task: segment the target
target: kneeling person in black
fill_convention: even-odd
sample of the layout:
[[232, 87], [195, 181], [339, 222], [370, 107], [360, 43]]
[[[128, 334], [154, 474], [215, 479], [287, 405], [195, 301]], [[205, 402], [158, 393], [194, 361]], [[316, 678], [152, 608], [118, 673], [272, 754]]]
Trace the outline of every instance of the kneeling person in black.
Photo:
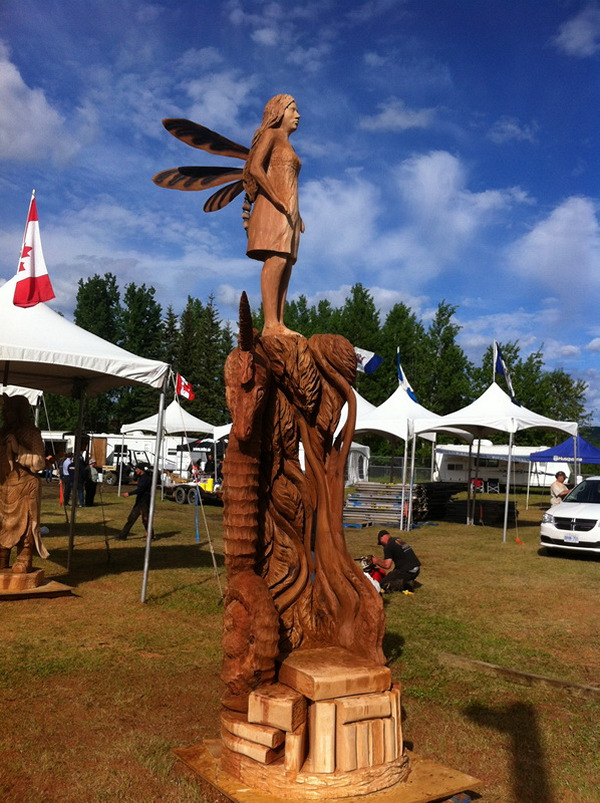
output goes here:
[[[373, 557], [373, 563], [385, 569], [387, 573], [380, 583], [382, 590], [386, 592], [397, 591], [413, 591], [414, 582], [419, 574], [421, 565], [419, 560], [411, 547], [399, 538], [393, 538], [387, 531], [382, 530], [377, 535], [378, 544], [384, 547], [384, 560]], [[393, 570], [389, 571], [393, 565]]]
[[136, 496], [136, 499], [126, 522], [120, 533], [115, 537], [119, 540], [126, 540], [131, 528], [140, 515], [141, 515], [146, 537], [147, 533], [152, 484], [152, 477], [147, 472], [144, 466], [138, 464], [135, 469], [135, 473], [137, 478], [137, 488], [131, 492], [123, 493], [123, 497]]

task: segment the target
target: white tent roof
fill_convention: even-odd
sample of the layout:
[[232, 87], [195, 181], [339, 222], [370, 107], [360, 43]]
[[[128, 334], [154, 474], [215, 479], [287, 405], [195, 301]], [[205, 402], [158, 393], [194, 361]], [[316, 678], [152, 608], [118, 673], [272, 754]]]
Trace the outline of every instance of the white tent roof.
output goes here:
[[514, 403], [511, 399], [496, 383], [492, 383], [478, 399], [460, 410], [440, 418], [433, 427], [430, 419], [414, 419], [414, 429], [416, 433], [450, 427], [463, 429], [478, 435], [487, 430], [496, 430], [511, 433], [530, 428], [542, 428], [556, 430], [576, 436], [578, 426], [576, 422], [568, 422], [556, 421], [531, 411]]
[[[196, 434], [201, 433], [213, 434], [216, 427], [192, 415], [183, 409], [176, 398], [164, 411], [163, 426], [163, 432], [167, 434], [184, 433]], [[122, 425], [120, 432], [124, 434], [136, 431], [157, 432], [158, 414], [129, 424]]]
[[39, 390], [11, 385], [7, 385], [5, 386], [0, 384], [0, 395], [3, 394], [10, 396], [24, 396], [31, 406], [36, 406], [39, 402], [43, 395], [43, 391]]
[[[363, 397], [353, 388], [352, 388], [356, 401], [356, 425], [355, 429], [361, 429], [362, 420], [366, 417], [370, 416], [373, 411], [377, 409], [376, 406], [369, 402]], [[348, 406], [345, 402], [340, 414], [340, 419], [335, 434], [338, 434], [346, 423], [348, 412]]]
[[5, 376], [11, 384], [52, 392], [67, 396], [78, 396], [78, 386], [84, 382], [88, 398], [110, 389], [127, 385], [146, 385], [159, 388], [170, 368], [166, 363], [139, 357], [79, 327], [54, 311], [43, 302], [28, 308], [17, 307], [13, 303], [15, 276], [0, 287], [0, 377]]
[[[418, 435], [429, 440], [434, 440], [435, 436], [424, 435], [427, 429], [434, 430], [441, 420], [440, 416], [428, 410], [410, 397], [404, 388], [399, 386], [389, 398], [379, 406], [357, 419], [356, 432], [372, 432], [391, 435], [406, 441], [413, 433], [412, 422], [417, 419], [430, 422], [430, 426], [420, 430]], [[465, 432], [459, 432], [451, 429], [451, 433], [460, 436], [464, 436]]]

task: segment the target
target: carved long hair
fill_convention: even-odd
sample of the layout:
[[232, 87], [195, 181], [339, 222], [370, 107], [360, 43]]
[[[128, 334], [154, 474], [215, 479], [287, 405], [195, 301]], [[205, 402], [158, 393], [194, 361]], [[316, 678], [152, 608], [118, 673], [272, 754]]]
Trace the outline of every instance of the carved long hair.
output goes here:
[[275, 128], [279, 126], [282, 120], [284, 112], [289, 105], [294, 102], [294, 98], [290, 95], [286, 94], [280, 94], [273, 97], [266, 103], [261, 124], [254, 134], [252, 140], [249, 153], [243, 171], [243, 181], [247, 199], [249, 203], [254, 203], [258, 192], [258, 186], [249, 169], [254, 157], [255, 147], [266, 130], [271, 128]]

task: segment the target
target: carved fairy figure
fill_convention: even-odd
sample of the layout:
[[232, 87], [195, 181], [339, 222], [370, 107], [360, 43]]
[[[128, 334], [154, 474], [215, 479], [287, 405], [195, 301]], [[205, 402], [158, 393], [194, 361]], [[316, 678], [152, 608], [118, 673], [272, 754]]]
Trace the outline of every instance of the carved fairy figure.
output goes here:
[[47, 558], [49, 554], [41, 542], [40, 528], [41, 486], [37, 472], [45, 467], [44, 447], [40, 432], [30, 419], [30, 406], [25, 396], [3, 396], [4, 425], [0, 431], [0, 569], [8, 569], [11, 549], [16, 546], [17, 556], [12, 569], [14, 574], [23, 574], [31, 571], [34, 546], [42, 558]]
[[298, 210], [298, 179], [301, 163], [288, 138], [297, 129], [300, 118], [295, 100], [291, 95], [279, 94], [270, 99], [265, 106], [262, 123], [256, 131], [249, 149], [191, 121], [176, 119], [163, 120], [164, 127], [176, 137], [190, 145], [212, 153], [246, 160], [245, 168], [196, 167], [180, 167], [158, 173], [152, 180], [159, 186], [187, 191], [205, 189], [226, 184], [208, 199], [204, 206], [206, 212], [223, 208], [245, 189], [244, 215], [248, 236], [247, 256], [262, 262], [261, 285], [264, 316], [263, 335], [291, 334], [283, 322], [283, 314], [292, 268], [297, 259], [299, 238], [305, 227]]

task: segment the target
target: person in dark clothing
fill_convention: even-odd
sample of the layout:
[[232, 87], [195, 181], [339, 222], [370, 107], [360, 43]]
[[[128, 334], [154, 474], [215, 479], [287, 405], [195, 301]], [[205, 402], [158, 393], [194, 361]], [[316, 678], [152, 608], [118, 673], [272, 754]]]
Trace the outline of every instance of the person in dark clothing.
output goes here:
[[375, 565], [385, 569], [387, 573], [380, 583], [382, 591], [387, 592], [397, 591], [412, 592], [414, 588], [414, 582], [419, 574], [421, 565], [419, 560], [411, 547], [399, 538], [393, 538], [387, 530], [382, 530], [378, 533], [377, 540], [379, 545], [383, 546], [384, 554], [383, 560], [373, 556], [372, 561]]
[[120, 533], [115, 537], [119, 540], [126, 540], [131, 529], [136, 520], [141, 516], [146, 536], [147, 536], [148, 521], [152, 487], [152, 477], [146, 470], [144, 466], [138, 464], [135, 468], [135, 473], [137, 480], [137, 488], [130, 492], [123, 493], [123, 497], [135, 496], [136, 498], [133, 506], [126, 522]]
[[91, 458], [85, 472], [84, 491], [85, 489], [85, 506], [88, 507], [94, 506], [94, 502], [98, 479], [98, 472], [96, 464], [96, 460]]

